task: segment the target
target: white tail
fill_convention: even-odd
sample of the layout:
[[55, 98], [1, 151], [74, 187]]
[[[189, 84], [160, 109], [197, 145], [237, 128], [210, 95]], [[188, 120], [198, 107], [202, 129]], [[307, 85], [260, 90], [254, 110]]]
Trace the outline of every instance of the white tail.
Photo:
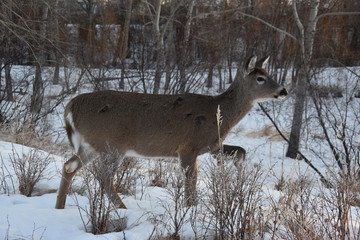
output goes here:
[[[82, 165], [93, 159], [93, 154], [104, 153], [110, 148], [117, 151], [120, 156], [169, 157], [180, 157], [181, 165], [186, 171], [185, 194], [189, 204], [193, 203], [196, 187], [197, 171], [196, 160], [198, 155], [210, 151], [219, 150], [219, 142], [216, 115], [218, 106], [220, 106], [222, 118], [222, 123], [220, 129], [221, 143], [229, 132], [251, 109], [257, 102], [268, 100], [287, 95], [287, 91], [270, 77], [264, 69], [269, 57], [264, 58], [257, 62], [255, 57], [251, 57], [248, 62], [247, 67], [248, 73], [244, 78], [237, 76], [232, 85], [223, 93], [217, 96], [209, 96], [197, 94], [163, 95], [156, 95], [110, 91], [103, 91], [79, 95], [66, 106], [65, 113], [66, 130], [70, 141], [76, 153], [64, 164], [63, 175], [59, 189], [56, 208], [64, 208], [67, 193], [73, 177]], [[105, 190], [113, 203], [122, 208], [126, 208], [112, 186], [112, 177], [110, 173], [104, 181]]]

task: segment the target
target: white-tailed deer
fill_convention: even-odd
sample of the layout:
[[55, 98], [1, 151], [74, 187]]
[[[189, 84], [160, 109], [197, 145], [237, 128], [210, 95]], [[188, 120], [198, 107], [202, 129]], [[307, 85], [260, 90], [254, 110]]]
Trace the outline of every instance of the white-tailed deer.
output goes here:
[[[179, 157], [186, 176], [185, 187], [185, 194], [188, 204], [192, 204], [196, 193], [197, 170], [196, 160], [198, 155], [210, 151], [219, 150], [219, 143], [223, 141], [229, 132], [251, 109], [258, 102], [272, 99], [287, 95], [287, 91], [270, 77], [264, 69], [268, 61], [269, 57], [264, 58], [257, 62], [255, 56], [250, 58], [247, 64], [248, 74], [243, 78], [238, 75], [230, 87], [222, 94], [215, 96], [209, 96], [197, 94], [157, 95], [110, 91], [103, 91], [79, 95], [70, 101], [65, 110], [65, 116], [66, 130], [71, 144], [74, 148], [75, 154], [64, 164], [63, 174], [58, 193], [56, 208], [64, 208], [66, 198], [73, 176], [82, 166], [92, 160], [91, 155], [104, 153], [110, 149], [115, 150], [121, 157], [132, 156], [171, 158]], [[102, 181], [109, 199], [117, 206], [121, 208], [127, 208], [114, 189], [112, 183], [113, 175], [108, 173]], [[220, 106], [222, 118], [222, 123], [220, 127], [220, 141], [219, 140], [216, 114], [218, 106]]]

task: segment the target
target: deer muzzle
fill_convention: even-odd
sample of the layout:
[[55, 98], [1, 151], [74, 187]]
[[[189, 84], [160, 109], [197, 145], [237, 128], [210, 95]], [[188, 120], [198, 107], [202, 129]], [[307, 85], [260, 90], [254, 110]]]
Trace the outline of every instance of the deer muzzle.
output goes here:
[[274, 96], [275, 98], [284, 97], [288, 95], [288, 93], [286, 89], [284, 87], [279, 93]]
[[288, 91], [284, 88], [280, 91], [280, 96], [287, 96], [288, 95]]

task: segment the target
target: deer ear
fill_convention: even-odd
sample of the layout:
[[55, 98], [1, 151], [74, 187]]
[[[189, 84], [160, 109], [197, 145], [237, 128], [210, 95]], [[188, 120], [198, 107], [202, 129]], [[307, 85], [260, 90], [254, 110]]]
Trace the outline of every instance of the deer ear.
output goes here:
[[258, 67], [265, 69], [269, 61], [270, 56], [265, 56], [267, 57], [264, 57], [257, 62], [256, 65]]
[[247, 62], [246, 67], [247, 72], [249, 73], [253, 71], [256, 65], [257, 56], [253, 55], [255, 56], [250, 57]]

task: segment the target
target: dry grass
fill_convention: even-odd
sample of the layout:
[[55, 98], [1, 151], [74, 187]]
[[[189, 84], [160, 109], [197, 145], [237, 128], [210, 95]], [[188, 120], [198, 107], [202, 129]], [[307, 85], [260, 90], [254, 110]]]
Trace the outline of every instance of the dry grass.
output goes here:
[[54, 143], [51, 135], [44, 135], [35, 131], [32, 127], [25, 127], [20, 131], [16, 131], [12, 126], [8, 125], [4, 125], [0, 127], [0, 140], [3, 141], [14, 143], [38, 149], [52, 153], [61, 155], [65, 152], [71, 152], [71, 145], [67, 142], [62, 143], [58, 142], [59, 143]]
[[[272, 125], [267, 125], [258, 131], [254, 131], [246, 133], [245, 136], [251, 138], [257, 138], [268, 137], [270, 141], [284, 141], [284, 140]], [[289, 132], [283, 132], [284, 135], [288, 138], [289, 138], [290, 134]]]

